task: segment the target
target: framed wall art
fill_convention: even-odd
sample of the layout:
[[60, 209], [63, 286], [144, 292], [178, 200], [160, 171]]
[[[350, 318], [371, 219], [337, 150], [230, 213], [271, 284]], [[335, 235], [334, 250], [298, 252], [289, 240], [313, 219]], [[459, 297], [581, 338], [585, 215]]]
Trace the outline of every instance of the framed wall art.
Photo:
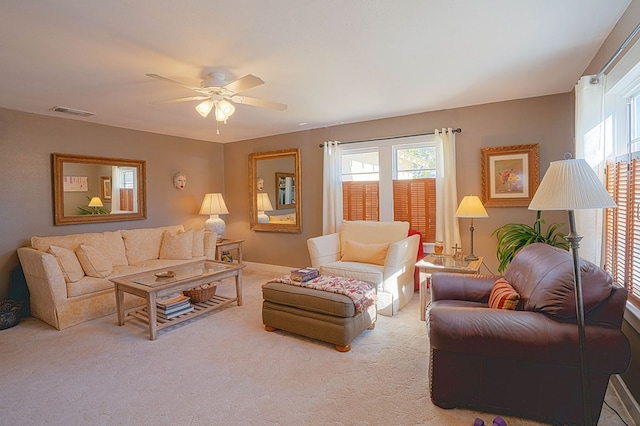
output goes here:
[[530, 144], [528, 145], [517, 145], [485, 148], [481, 148], [481, 182], [484, 207], [517, 207], [528, 206], [539, 184], [539, 144]]
[[103, 201], [111, 201], [112, 197], [112, 192], [111, 177], [107, 176], [102, 176], [100, 177], [101, 185], [101, 197]]

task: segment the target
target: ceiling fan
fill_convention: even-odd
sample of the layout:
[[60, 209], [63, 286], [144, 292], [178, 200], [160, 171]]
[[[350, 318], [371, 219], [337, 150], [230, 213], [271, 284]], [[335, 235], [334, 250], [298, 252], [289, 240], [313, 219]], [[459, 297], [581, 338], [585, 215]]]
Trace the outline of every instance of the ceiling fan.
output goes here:
[[288, 105], [240, 95], [239, 93], [257, 86], [264, 84], [263, 80], [251, 74], [229, 82], [225, 80], [225, 74], [221, 72], [210, 72], [207, 79], [202, 81], [200, 87], [190, 85], [183, 82], [148, 72], [146, 76], [165, 82], [179, 85], [199, 93], [199, 95], [162, 101], [158, 103], [173, 103], [193, 101], [202, 101], [195, 107], [200, 116], [207, 117], [212, 110], [217, 121], [225, 122], [236, 110], [232, 103], [243, 104], [282, 111], [286, 109]]

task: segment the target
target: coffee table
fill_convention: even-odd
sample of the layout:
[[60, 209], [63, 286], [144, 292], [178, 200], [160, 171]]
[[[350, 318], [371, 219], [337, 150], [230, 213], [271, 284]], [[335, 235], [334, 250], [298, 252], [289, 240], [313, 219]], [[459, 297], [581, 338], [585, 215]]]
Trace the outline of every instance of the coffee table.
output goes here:
[[[158, 331], [166, 327], [171, 326], [218, 308], [237, 302], [238, 307], [242, 305], [242, 270], [245, 265], [208, 260], [201, 260], [163, 269], [158, 269], [111, 279], [115, 286], [116, 307], [119, 326], [123, 326], [127, 315], [148, 323], [150, 340], [156, 340]], [[209, 301], [197, 303], [191, 301], [194, 311], [167, 320], [158, 318], [156, 304], [158, 298], [195, 287], [204, 284], [230, 277], [235, 277], [236, 297], [227, 297], [216, 294]], [[124, 302], [124, 293], [136, 295], [146, 300], [146, 306], [134, 308], [125, 313]], [[158, 277], [157, 275], [166, 275], [167, 269], [176, 274], [172, 277]]]
[[483, 262], [483, 257], [478, 257], [478, 260], [468, 261], [457, 259], [452, 255], [441, 255], [429, 254], [415, 264], [422, 272], [429, 274], [425, 281], [420, 281], [420, 320], [425, 322], [426, 316], [426, 291], [430, 278], [430, 274], [436, 272], [448, 272], [468, 274], [477, 274]]

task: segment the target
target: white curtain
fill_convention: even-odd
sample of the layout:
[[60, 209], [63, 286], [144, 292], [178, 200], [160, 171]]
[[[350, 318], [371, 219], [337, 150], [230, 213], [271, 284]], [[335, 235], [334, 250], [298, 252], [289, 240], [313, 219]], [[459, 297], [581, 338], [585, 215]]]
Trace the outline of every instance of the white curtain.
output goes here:
[[326, 141], [324, 145], [323, 176], [323, 235], [334, 233], [340, 231], [343, 217], [342, 188], [342, 180], [341, 160], [342, 150], [338, 142], [334, 141]]
[[[575, 111], [576, 157], [584, 159], [604, 182], [604, 174], [606, 163], [606, 143], [607, 123], [605, 111], [606, 81], [606, 76], [602, 76], [597, 84], [591, 84], [591, 76], [583, 76], [575, 87], [576, 97]], [[602, 265], [603, 225], [604, 209], [582, 209], [575, 211], [577, 231], [583, 238], [580, 243], [580, 256], [598, 265]]]
[[455, 134], [451, 128], [439, 130], [435, 128], [436, 152], [437, 163], [436, 168], [436, 239], [443, 242], [445, 253], [452, 253], [451, 247], [457, 246], [461, 248], [461, 243], [458, 222], [455, 216], [457, 205], [456, 164], [455, 139]]

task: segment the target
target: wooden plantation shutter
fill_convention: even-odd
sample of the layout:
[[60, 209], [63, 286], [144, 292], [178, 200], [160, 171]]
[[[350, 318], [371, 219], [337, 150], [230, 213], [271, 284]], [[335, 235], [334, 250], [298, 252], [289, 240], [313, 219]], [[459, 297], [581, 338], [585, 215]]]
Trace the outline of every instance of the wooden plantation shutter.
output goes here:
[[344, 220], [358, 220], [379, 221], [379, 186], [378, 181], [343, 181], [343, 216]]
[[430, 242], [435, 241], [436, 225], [435, 221], [436, 211], [436, 189], [435, 178], [425, 178], [421, 179], [399, 180], [393, 180], [394, 220], [401, 221], [406, 221], [410, 223], [410, 229], [418, 230], [422, 235], [425, 241]]
[[607, 164], [606, 173], [606, 181], [607, 189], [614, 199], [618, 207], [617, 209], [605, 209], [605, 269], [611, 273], [615, 281], [624, 286], [629, 290], [630, 301], [640, 307], [640, 183], [640, 158], [632, 160], [631, 165], [625, 160]]
[[630, 229], [630, 239], [627, 251], [628, 265], [629, 289], [631, 298], [635, 305], [640, 307], [640, 158], [634, 158], [632, 162], [630, 181], [629, 213], [629, 221], [627, 225]]

